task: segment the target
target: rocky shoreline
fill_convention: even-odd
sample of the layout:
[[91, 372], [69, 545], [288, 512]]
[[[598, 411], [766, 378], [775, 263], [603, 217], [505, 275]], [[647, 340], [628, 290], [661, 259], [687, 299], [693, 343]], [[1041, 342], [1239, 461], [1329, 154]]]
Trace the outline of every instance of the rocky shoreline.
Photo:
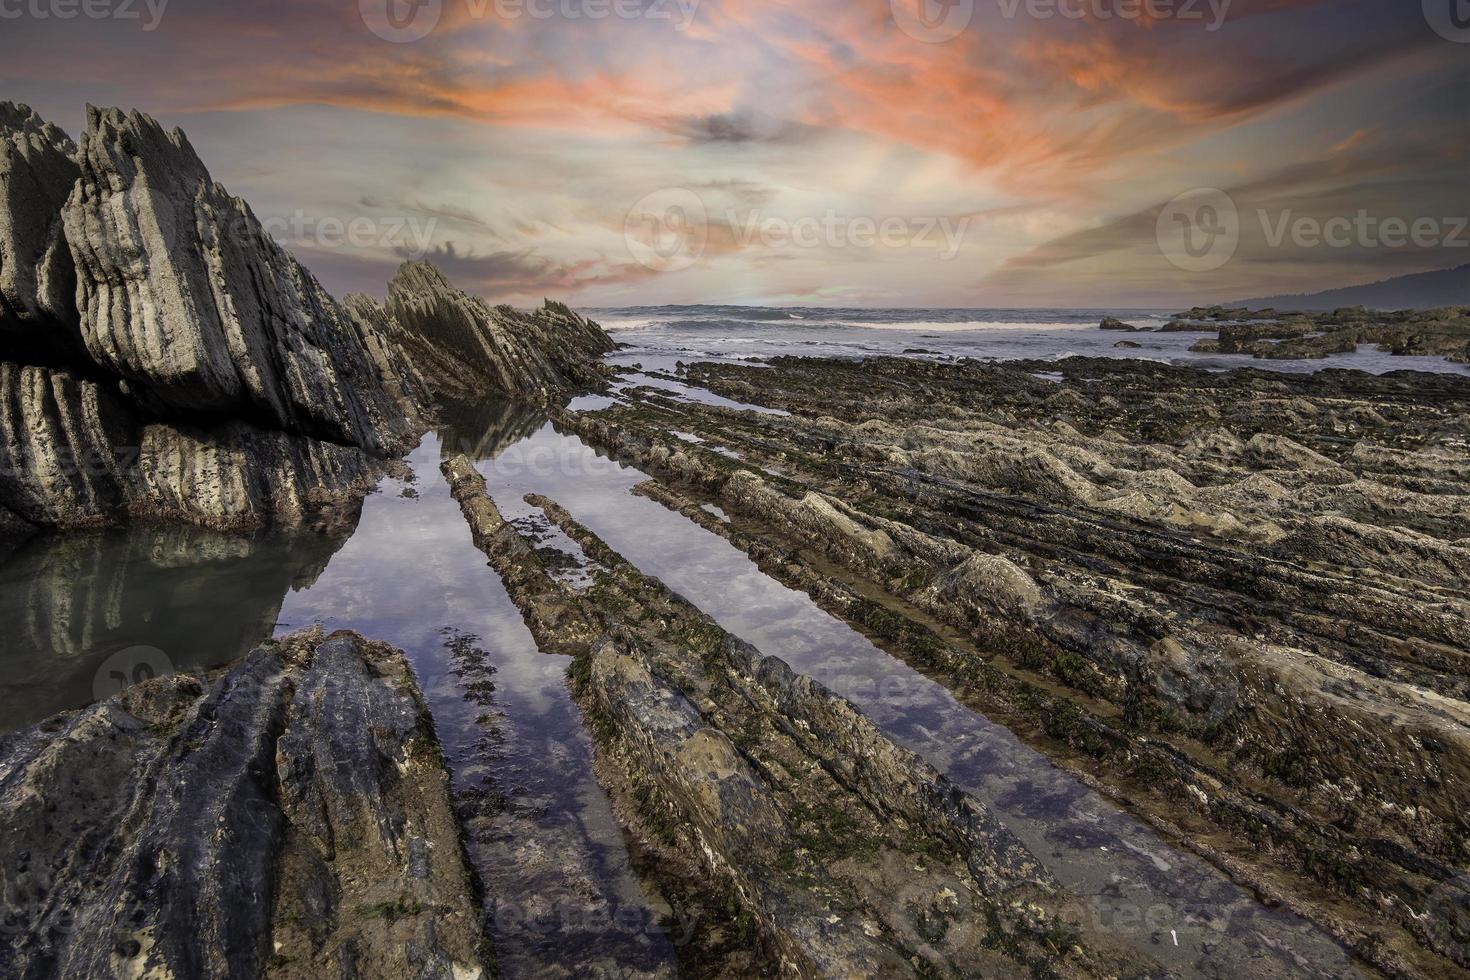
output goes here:
[[959, 976], [1041, 971], [1054, 976], [1163, 976], [1160, 966], [1081, 929], [1058, 913], [1068, 900], [1034, 858], [979, 804], [915, 756], [889, 742], [847, 702], [732, 636], [663, 585], [636, 570], [552, 500], [529, 499], [598, 566], [594, 583], [578, 595], [550, 577], [529, 545], [501, 516], [467, 459], [447, 459], [444, 470], [476, 537], [543, 647], [573, 654], [571, 682], [598, 743], [601, 774], [641, 841], [660, 852], [655, 882], [687, 903], [683, 915], [722, 918], [735, 946], [685, 949], [701, 976]]
[[[37, 648], [70, 649], [69, 594], [53, 582], [85, 571], [99, 529], [183, 523], [220, 532], [206, 547], [228, 553], [240, 532], [289, 528], [307, 544], [237, 540], [238, 550], [300, 551], [296, 579], [315, 576], [356, 525], [364, 499], [434, 425], [444, 428], [442, 472], [466, 525], [543, 654], [570, 657], [567, 682], [649, 906], [698, 927], [670, 956], [619, 976], [1167, 977], [1184, 956], [1100, 929], [1021, 832], [837, 693], [735, 635], [545, 495], [524, 498], [560, 550], [501, 513], [476, 465], [545, 423], [642, 472], [636, 492], [712, 534], [1100, 794], [1255, 893], [1336, 938], [1364, 968], [1397, 977], [1470, 975], [1470, 378], [1414, 373], [1207, 371], [1140, 361], [980, 362], [887, 358], [684, 365], [660, 379], [770, 412], [721, 407], [628, 381], [601, 411], [559, 409], [565, 395], [607, 388], [613, 342], [599, 326], [555, 301], [525, 312], [467, 295], [426, 262], [402, 265], [381, 302], [359, 294], [337, 302], [208, 172], [183, 135], [137, 113], [90, 109], [78, 144], [23, 107], [0, 102], [0, 560], [37, 535], [72, 542], [15, 603]], [[316, 629], [264, 643], [222, 670], [187, 669], [0, 737], [0, 866], [7, 874], [0, 971], [12, 976], [487, 977], [496, 974], [484, 886], [464, 840], [466, 825], [535, 830], [535, 821], [457, 799], [427, 704], [405, 654], [377, 640]], [[1468, 312], [1297, 314], [1210, 308], [1187, 311], [1163, 330], [1218, 333], [1193, 349], [1266, 358], [1321, 357], [1372, 342], [1393, 353], [1470, 357]], [[542, 861], [548, 901], [607, 905], [581, 840]], [[1335, 975], [1268, 936], [1255, 976]], [[484, 662], [464, 691], [481, 738], [497, 738]], [[278, 597], [239, 601], [240, 631], [268, 636], [280, 607]], [[167, 560], [168, 535], [136, 533], [120, 545]]]
[[[733, 411], [643, 390], [632, 406], [557, 416], [557, 424], [657, 479], [642, 491], [737, 543], [771, 575], [805, 592], [1036, 745], [1235, 877], [1330, 929], [1365, 960], [1396, 976], [1438, 975], [1467, 965], [1464, 788], [1470, 749], [1466, 692], [1465, 410], [1470, 384], [1456, 376], [1325, 372], [1303, 378], [1242, 370], [1223, 375], [1161, 365], [1076, 359], [1042, 365], [779, 359], [767, 368], [693, 364], [684, 379], [727, 397], [792, 412], [789, 417]], [[714, 503], [734, 524], [701, 508]]]
[[[1373, 345], [1379, 351], [1397, 356], [1443, 357], [1454, 363], [1470, 364], [1470, 307], [1384, 312], [1355, 307], [1326, 312], [1286, 312], [1215, 307], [1186, 310], [1160, 328], [1159, 333], [1215, 333], [1217, 338], [1200, 340], [1189, 348], [1191, 352], [1245, 355], [1268, 360], [1322, 359], [1335, 355], [1356, 353], [1360, 345]], [[1110, 316], [1102, 321], [1099, 329], [1133, 333], [1150, 332]], [[1137, 346], [1124, 340], [1116, 346]]]

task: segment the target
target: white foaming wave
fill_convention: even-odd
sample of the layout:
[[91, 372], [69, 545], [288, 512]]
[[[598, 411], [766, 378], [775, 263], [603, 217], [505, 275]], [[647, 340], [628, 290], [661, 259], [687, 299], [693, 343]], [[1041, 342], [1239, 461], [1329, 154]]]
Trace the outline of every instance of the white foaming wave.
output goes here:
[[825, 321], [815, 325], [837, 327], [921, 333], [955, 333], [985, 331], [1003, 331], [1097, 330], [1096, 324], [1053, 322], [980, 321], [907, 321], [888, 323], [848, 321]]
[[626, 331], [648, 331], [667, 328], [667, 322], [659, 319], [643, 317], [601, 319], [593, 318], [605, 331], [611, 332]]

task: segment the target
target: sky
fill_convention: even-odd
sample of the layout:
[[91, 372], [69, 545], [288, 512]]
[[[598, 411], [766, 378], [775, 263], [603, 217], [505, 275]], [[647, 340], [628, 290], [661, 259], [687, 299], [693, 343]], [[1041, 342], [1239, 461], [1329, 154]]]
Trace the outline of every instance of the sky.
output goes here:
[[549, 296], [585, 307], [697, 303], [874, 307], [1182, 307], [1251, 296], [1329, 288], [1470, 263], [1470, 0], [288, 0], [0, 0], [0, 98], [23, 102], [76, 136], [89, 104], [137, 109], [184, 130], [208, 167], [335, 293], [381, 294], [403, 258], [429, 258], [468, 291], [523, 306]]

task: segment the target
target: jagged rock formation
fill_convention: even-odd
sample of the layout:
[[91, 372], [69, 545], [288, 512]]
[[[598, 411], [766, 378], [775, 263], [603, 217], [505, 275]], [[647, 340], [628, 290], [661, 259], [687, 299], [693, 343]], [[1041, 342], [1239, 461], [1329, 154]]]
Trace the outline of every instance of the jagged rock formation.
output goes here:
[[78, 273], [82, 329], [88, 351], [100, 369], [121, 379], [127, 395], [162, 417], [219, 416], [247, 419], [265, 428], [356, 447], [380, 456], [401, 448], [408, 435], [350, 316], [323, 290], [314, 277], [270, 238], [243, 200], [231, 196], [212, 179], [181, 131], [167, 132], [146, 115], [88, 108], [87, 130], [80, 144], [81, 176], [62, 214]]
[[61, 211], [81, 172], [75, 160], [77, 149], [66, 135], [25, 107], [0, 100], [0, 357], [19, 353], [31, 363], [58, 363], [78, 354], [82, 349], [78, 317], [74, 306], [75, 272], [62, 229]]
[[793, 412], [790, 417], [732, 411], [638, 390], [635, 405], [553, 416], [556, 423], [671, 487], [662, 497], [688, 515], [710, 502], [742, 522], [734, 528], [705, 513], [700, 521], [745, 548], [768, 573], [803, 591], [1132, 807], [1166, 833], [1324, 925], [1366, 959], [1394, 975], [1450, 975], [1469, 964], [1465, 795], [1470, 791], [1470, 608], [1464, 588], [1470, 520], [1470, 381], [1452, 375], [1328, 371], [1305, 377], [1246, 370], [1222, 374], [1157, 364], [1075, 359], [1055, 363], [945, 364], [879, 358], [860, 363], [779, 358], [768, 368], [694, 364], [686, 378], [726, 397]]
[[1159, 966], [1058, 914], [1067, 897], [1021, 844], [982, 806], [917, 757], [893, 744], [846, 701], [727, 633], [661, 583], [642, 574], [550, 499], [527, 497], [596, 564], [595, 582], [579, 594], [554, 581], [524, 538], [502, 518], [468, 459], [455, 456], [442, 467], [474, 533], [543, 648], [573, 654], [572, 683], [597, 739], [600, 778], [619, 802], [619, 813], [657, 858], [653, 884], [684, 913], [719, 926], [702, 928], [682, 955], [690, 974], [718, 976], [994, 976], [1036, 974], [1063, 977], [1164, 975]]
[[467, 297], [424, 262], [399, 270], [386, 308], [361, 295], [338, 304], [305, 268], [269, 237], [246, 203], [215, 183], [182, 132], [165, 130], [144, 114], [90, 108], [79, 148], [24, 107], [0, 102], [0, 500], [0, 536], [12, 538], [38, 527], [70, 528], [133, 518], [178, 520], [227, 529], [305, 522], [322, 506], [342, 507], [367, 492], [382, 462], [409, 451], [438, 404], [480, 402], [488, 395], [540, 397], [601, 378], [596, 362], [613, 346], [601, 329], [557, 303], [528, 314]]
[[482, 933], [448, 792], [448, 778], [422, 702], [401, 652], [348, 633], [323, 639], [318, 631], [267, 644], [216, 676], [175, 675], [141, 683], [115, 698], [0, 739], [0, 806], [7, 832], [0, 840], [0, 860], [7, 872], [7, 920], [0, 941], [0, 972], [15, 977], [173, 976], [422, 978], [473, 980], [487, 975]]
[[[425, 262], [405, 262], [391, 283], [385, 307], [395, 328], [392, 337], [415, 366], [424, 383], [434, 396], [452, 401], [476, 401], [492, 392], [507, 396], [544, 398], [552, 393], [597, 383], [603, 376], [596, 366], [602, 356], [615, 348], [601, 328], [561, 304], [547, 301], [542, 309], [526, 312], [502, 305], [494, 307], [453, 287], [436, 268]], [[372, 301], [354, 297], [349, 303], [359, 309]]]
[[67, 370], [0, 364], [0, 500], [17, 517], [35, 527], [79, 528], [115, 522], [120, 516], [181, 521], [224, 530], [246, 530], [270, 522], [293, 524], [328, 522], [347, 511], [372, 487], [376, 470], [373, 457], [357, 447], [298, 437], [232, 420], [209, 428], [188, 424], [145, 424], [114, 386], [80, 378]]

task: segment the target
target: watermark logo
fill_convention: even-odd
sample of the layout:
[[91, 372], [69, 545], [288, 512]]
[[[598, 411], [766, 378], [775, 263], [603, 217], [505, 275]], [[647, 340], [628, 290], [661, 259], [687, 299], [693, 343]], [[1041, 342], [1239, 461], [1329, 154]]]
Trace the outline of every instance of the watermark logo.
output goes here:
[[1300, 249], [1328, 248], [1395, 249], [1410, 247], [1422, 249], [1470, 248], [1469, 217], [1419, 217], [1412, 220], [1398, 216], [1378, 217], [1363, 209], [1351, 216], [1343, 215], [1324, 218], [1297, 214], [1290, 208], [1273, 215], [1263, 209], [1258, 214], [1266, 244], [1275, 250], [1289, 244]]
[[698, 194], [686, 188], [666, 188], [644, 196], [626, 213], [624, 225], [624, 238], [630, 253], [638, 264], [657, 272], [677, 272], [692, 267], [703, 255], [708, 243], [708, 214], [703, 201]]
[[[463, 0], [465, 18], [476, 22], [488, 19], [504, 22], [524, 19], [541, 20], [618, 20], [668, 21], [679, 32], [687, 30], [694, 21], [701, 0]], [[393, 43], [409, 43], [423, 39], [433, 32], [443, 17], [443, 0], [359, 0], [360, 15], [370, 31], [380, 38]]]
[[973, 217], [929, 216], [925, 217], [845, 215], [833, 210], [796, 217], [769, 214], [757, 208], [744, 209], [732, 208], [712, 217], [700, 196], [685, 188], [669, 188], [644, 196], [627, 214], [624, 225], [625, 240], [633, 258], [643, 267], [660, 272], [680, 271], [694, 265], [716, 240], [722, 248], [737, 250], [755, 247], [771, 250], [792, 248], [841, 250], [852, 249], [925, 249], [935, 251], [941, 260], [952, 260], [959, 252]]
[[1063, 19], [1104, 23], [1115, 20], [1131, 22], [1156, 23], [1167, 21], [1203, 24], [1206, 31], [1212, 33], [1219, 30], [1227, 20], [1233, 0], [997, 0], [1002, 16], [1012, 20], [1024, 14], [1027, 18], [1038, 20]]
[[175, 669], [169, 656], [158, 648], [140, 645], [128, 647], [113, 654], [101, 665], [94, 676], [93, 692], [94, 700], [101, 701], [120, 694], [134, 686], [155, 678], [173, 674]]
[[890, 6], [895, 23], [905, 34], [924, 43], [943, 43], [954, 39], [966, 30], [973, 19], [975, 11], [975, 0], [890, 0]]
[[1220, 269], [1232, 259], [1240, 242], [1240, 219], [1235, 203], [1226, 192], [1212, 188], [1201, 188], [1185, 192], [1168, 202], [1160, 212], [1156, 225], [1156, 240], [1163, 255], [1172, 264], [1183, 271], [1199, 273]]
[[170, 0], [0, 0], [0, 20], [17, 20], [25, 18], [44, 21], [51, 20], [69, 21], [74, 19], [133, 21], [139, 22], [143, 32], [152, 32], [159, 27]]
[[359, 12], [364, 23], [372, 33], [381, 39], [393, 43], [411, 43], [422, 39], [430, 34], [437, 26], [442, 16], [442, 0], [359, 0]]
[[[347, 248], [362, 250], [385, 250], [407, 259], [421, 259], [429, 253], [438, 224], [438, 218], [422, 219], [408, 215], [383, 217], [322, 215], [316, 216], [298, 210], [286, 215], [267, 215], [258, 219], [261, 229], [279, 244], [300, 246], [320, 250]], [[248, 241], [254, 229], [247, 217], [242, 217], [229, 231], [243, 241]]]
[[1470, 0], [1422, 0], [1424, 15], [1431, 28], [1444, 39], [1457, 43], [1470, 43]]
[[[1322, 216], [1298, 213], [1289, 208], [1276, 211], [1257, 209], [1254, 216], [1260, 227], [1259, 243], [1272, 250], [1355, 249], [1369, 251], [1412, 248], [1427, 250], [1470, 248], [1470, 216], [1430, 217], [1379, 216], [1363, 208], [1352, 214]], [[1168, 203], [1159, 214], [1156, 231], [1160, 251], [1174, 266], [1189, 272], [1216, 271], [1232, 259], [1240, 244], [1245, 225], [1232, 198], [1221, 190], [1206, 188], [1189, 191]]]

